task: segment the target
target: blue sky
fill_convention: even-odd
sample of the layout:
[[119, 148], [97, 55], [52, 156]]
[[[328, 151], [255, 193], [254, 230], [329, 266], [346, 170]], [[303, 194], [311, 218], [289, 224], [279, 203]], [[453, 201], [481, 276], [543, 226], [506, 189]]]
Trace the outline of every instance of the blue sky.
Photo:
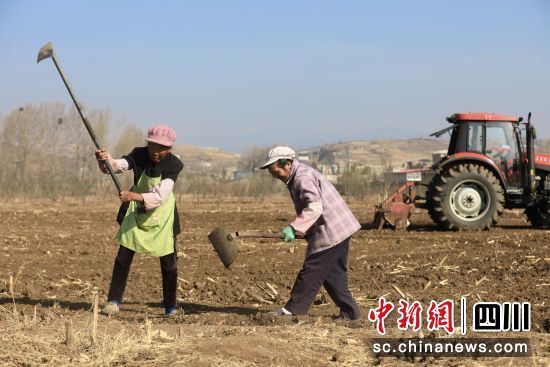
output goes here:
[[131, 121], [144, 128], [159, 121], [176, 127], [179, 143], [218, 147], [237, 152], [256, 146], [286, 144], [299, 148], [338, 141], [390, 137], [421, 137], [446, 126], [445, 116], [458, 111], [486, 111], [525, 116], [531, 110], [540, 136], [550, 137], [550, 3], [543, 0], [520, 1], [130, 1], [0, 1], [0, 115], [26, 103], [55, 102], [72, 103], [51, 61], [36, 65], [36, 55], [42, 45], [51, 41], [79, 99], [91, 108], [110, 108], [116, 120]]

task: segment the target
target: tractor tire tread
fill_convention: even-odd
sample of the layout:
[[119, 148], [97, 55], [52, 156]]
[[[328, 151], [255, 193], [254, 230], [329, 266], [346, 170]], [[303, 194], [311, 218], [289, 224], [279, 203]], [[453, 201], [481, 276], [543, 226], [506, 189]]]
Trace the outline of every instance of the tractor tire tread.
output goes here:
[[[428, 209], [431, 218], [440, 228], [448, 230], [476, 230], [489, 229], [495, 225], [504, 211], [505, 197], [503, 188], [499, 180], [494, 173], [485, 167], [474, 163], [460, 164], [443, 171], [435, 175], [428, 187], [427, 193]], [[497, 202], [491, 207], [492, 213], [484, 215], [479, 221], [464, 225], [459, 221], [454, 219], [455, 213], [449, 213], [445, 205], [446, 199], [451, 200], [445, 196], [450, 195], [446, 190], [450, 184], [460, 181], [460, 177], [464, 175], [473, 175], [481, 176], [492, 188], [492, 197]]]

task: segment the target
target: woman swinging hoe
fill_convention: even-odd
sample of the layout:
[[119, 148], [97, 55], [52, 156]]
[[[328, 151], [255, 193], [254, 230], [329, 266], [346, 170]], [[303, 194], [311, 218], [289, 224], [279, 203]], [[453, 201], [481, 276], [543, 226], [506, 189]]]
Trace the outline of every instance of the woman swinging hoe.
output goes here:
[[177, 315], [176, 295], [177, 287], [177, 266], [176, 237], [180, 232], [180, 223], [173, 192], [173, 188], [179, 174], [183, 167], [183, 163], [171, 153], [171, 148], [176, 138], [176, 133], [171, 127], [159, 124], [148, 129], [147, 146], [134, 148], [132, 152], [119, 159], [114, 159], [104, 149], [95, 151], [101, 172], [108, 173], [103, 161], [107, 159], [117, 173], [132, 169], [134, 173], [134, 185], [131, 191], [121, 191], [119, 195], [122, 204], [117, 217], [120, 227], [114, 239], [120, 246], [114, 264], [112, 278], [108, 295], [108, 303], [100, 312], [112, 316], [117, 313], [123, 297], [133, 256], [137, 252], [159, 257], [162, 275], [163, 303], [166, 315]]

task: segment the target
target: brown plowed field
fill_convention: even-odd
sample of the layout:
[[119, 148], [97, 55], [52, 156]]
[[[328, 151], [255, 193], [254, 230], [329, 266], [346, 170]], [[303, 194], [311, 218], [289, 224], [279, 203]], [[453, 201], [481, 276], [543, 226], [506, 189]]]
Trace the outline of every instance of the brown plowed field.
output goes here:
[[[430, 222], [426, 212], [419, 211], [413, 215], [411, 228], [406, 232], [363, 230], [353, 237], [350, 250], [350, 287], [363, 311], [364, 320], [353, 323], [336, 323], [329, 317], [339, 312], [324, 292], [319, 295], [308, 316], [279, 320], [271, 318], [267, 313], [283, 305], [303, 260], [306, 244], [302, 240], [289, 244], [272, 240], [247, 240], [241, 245], [239, 257], [229, 271], [223, 267], [207, 238], [210, 229], [223, 225], [232, 230], [280, 230], [293, 218], [292, 204], [286, 196], [269, 199], [220, 201], [187, 199], [178, 203], [183, 231], [178, 238], [180, 302], [184, 313], [175, 318], [163, 318], [161, 306], [160, 268], [157, 259], [139, 255], [135, 257], [121, 312], [114, 318], [98, 316], [95, 343], [91, 341], [93, 319], [92, 302], [94, 292], [99, 292], [100, 306], [105, 300], [117, 248], [112, 239], [117, 229], [114, 219], [118, 204], [93, 203], [4, 204], [0, 209], [0, 341], [0, 365], [142, 365], [303, 365], [409, 365], [409, 360], [373, 357], [365, 343], [377, 334], [372, 323], [365, 318], [380, 296], [397, 303], [400, 297], [393, 285], [426, 308], [432, 299], [440, 301], [450, 298], [457, 302], [465, 295], [470, 305], [479, 300], [501, 302], [530, 302], [532, 306], [532, 331], [524, 333], [492, 334], [488, 336], [530, 337], [535, 356], [527, 359], [483, 358], [477, 360], [441, 358], [420, 362], [433, 365], [545, 365], [549, 359], [550, 299], [550, 231], [532, 229], [520, 212], [507, 211], [495, 229], [478, 232], [439, 232]], [[371, 222], [372, 210], [363, 203], [354, 200], [349, 205], [363, 224]], [[393, 315], [386, 320], [389, 336], [415, 336], [412, 332], [398, 332]], [[66, 325], [73, 339], [66, 346]], [[423, 324], [424, 336], [446, 336], [428, 332]], [[478, 333], [468, 333], [474, 337], [487, 337]]]

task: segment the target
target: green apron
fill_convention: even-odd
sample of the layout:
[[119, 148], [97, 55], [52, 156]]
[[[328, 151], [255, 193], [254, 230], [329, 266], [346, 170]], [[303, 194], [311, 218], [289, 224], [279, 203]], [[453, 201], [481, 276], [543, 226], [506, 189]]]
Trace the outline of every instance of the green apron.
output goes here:
[[[151, 256], [160, 257], [170, 254], [174, 252], [174, 241], [173, 230], [175, 203], [175, 198], [172, 191], [165, 203], [155, 209], [144, 212], [138, 210], [138, 202], [131, 201], [128, 208], [119, 230], [115, 236], [115, 241], [120, 245], [137, 252], [147, 254]], [[154, 186], [160, 184], [161, 178], [149, 178], [144, 171], [137, 183], [136, 192], [141, 193], [146, 193]]]

